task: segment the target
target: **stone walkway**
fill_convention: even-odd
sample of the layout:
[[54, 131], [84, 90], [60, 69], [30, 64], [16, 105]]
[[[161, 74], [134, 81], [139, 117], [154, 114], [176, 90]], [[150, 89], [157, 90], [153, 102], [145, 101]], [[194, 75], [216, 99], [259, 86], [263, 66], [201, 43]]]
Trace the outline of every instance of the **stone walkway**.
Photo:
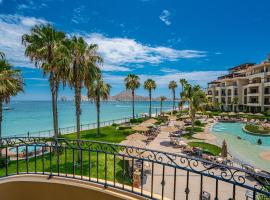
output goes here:
[[[152, 187], [154, 193], [162, 195], [162, 190], [163, 168], [164, 166], [164, 196], [169, 199], [173, 199], [174, 193], [175, 192], [176, 199], [186, 199], [186, 195], [185, 190], [187, 186], [187, 170], [176, 169], [176, 174], [175, 189], [174, 186], [174, 174], [175, 172], [173, 167], [165, 166], [158, 164], [154, 164], [153, 187], [152, 186], [152, 182], [151, 171], [148, 172], [144, 181], [143, 189], [150, 192]], [[155, 150], [167, 152], [172, 153], [181, 154], [181, 150], [178, 148], [173, 148], [170, 143], [169, 132], [162, 132], [149, 144], [147, 148]], [[201, 174], [191, 173], [190, 171], [189, 178], [189, 188], [190, 192], [187, 199], [194, 200], [200, 199], [199, 198], [201, 186]], [[221, 199], [227, 200], [233, 196], [233, 185], [222, 181], [218, 181], [218, 200], [223, 200]], [[216, 180], [205, 176], [203, 176], [203, 185], [202, 189], [210, 193], [211, 195], [211, 199], [215, 199], [216, 185]], [[236, 187], [236, 199], [243, 200], [245, 199], [245, 195], [246, 189], [240, 187]], [[190, 164], [196, 169], [199, 170], [205, 169], [205, 167], [199, 164], [197, 168], [195, 162]], [[170, 160], [163, 154], [159, 154], [159, 159], [163, 159], [163, 163]], [[177, 164], [182, 165], [181, 162], [188, 161], [185, 159], [176, 159]], [[218, 170], [210, 170], [214, 173], [220, 175], [222, 171]], [[243, 172], [242, 174], [238, 174], [244, 176]]]

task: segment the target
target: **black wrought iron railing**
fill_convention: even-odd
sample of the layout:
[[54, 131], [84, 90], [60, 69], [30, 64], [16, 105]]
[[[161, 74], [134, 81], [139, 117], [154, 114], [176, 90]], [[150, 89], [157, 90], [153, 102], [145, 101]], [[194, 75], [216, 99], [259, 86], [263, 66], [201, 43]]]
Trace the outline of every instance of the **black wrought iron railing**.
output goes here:
[[110, 143], [81, 140], [56, 139], [42, 137], [27, 137], [21, 138], [16, 137], [12, 138], [2, 138], [0, 144], [1, 153], [0, 162], [0, 172], [1, 178], [11, 176], [25, 174], [37, 174], [51, 177], [56, 176], [75, 179], [92, 182], [103, 185], [105, 188], [109, 187], [113, 187], [143, 196], [148, 198], [159, 199], [213, 199], [217, 200], [222, 199], [243, 199], [264, 200], [270, 197], [269, 185], [270, 177], [267, 173], [253, 171], [221, 164], [183, 155], [141, 148]]

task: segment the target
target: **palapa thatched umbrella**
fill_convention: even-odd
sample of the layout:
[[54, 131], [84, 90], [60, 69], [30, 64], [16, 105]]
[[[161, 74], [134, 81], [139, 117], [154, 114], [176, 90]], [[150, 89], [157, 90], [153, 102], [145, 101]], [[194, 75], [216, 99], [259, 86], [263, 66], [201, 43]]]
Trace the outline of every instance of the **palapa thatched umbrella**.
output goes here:
[[140, 140], [125, 140], [120, 143], [122, 145], [134, 147], [141, 148], [145, 148], [146, 146], [146, 144]]
[[[137, 148], [145, 148], [146, 146], [147, 145], [143, 142], [139, 140], [125, 140], [120, 143], [120, 144], [126, 146], [128, 146], [118, 152], [123, 155], [125, 160], [132, 160], [132, 158], [128, 156], [139, 157], [146, 157], [148, 155], [148, 151], [142, 150]], [[124, 158], [122, 156], [118, 156], [122, 159]], [[133, 148], [134, 146], [135, 148]]]
[[186, 119], [191, 117], [188, 115], [183, 115], [179, 117], [182, 119]]
[[140, 124], [139, 125], [139, 126], [143, 126], [149, 128], [147, 127], [151, 127], [154, 126], [157, 121], [156, 119], [151, 119], [153, 118], [149, 119], [145, 121]]
[[231, 116], [235, 116], [237, 114], [234, 112], [229, 112], [228, 115]]
[[261, 113], [257, 113], [253, 115], [260, 116], [265, 116]]
[[139, 125], [132, 127], [132, 129], [140, 132], [145, 132], [149, 130], [150, 129], [145, 126]]
[[132, 134], [126, 137], [126, 140], [140, 140], [141, 141], [149, 139], [144, 135], [139, 133], [135, 133], [133, 134]]
[[247, 113], [241, 112], [239, 112], [238, 115], [245, 115]]
[[161, 131], [164, 132], [174, 132], [180, 130], [174, 126], [161, 126]]
[[219, 114], [223, 116], [227, 115], [227, 113], [226, 112], [222, 112], [222, 113]]

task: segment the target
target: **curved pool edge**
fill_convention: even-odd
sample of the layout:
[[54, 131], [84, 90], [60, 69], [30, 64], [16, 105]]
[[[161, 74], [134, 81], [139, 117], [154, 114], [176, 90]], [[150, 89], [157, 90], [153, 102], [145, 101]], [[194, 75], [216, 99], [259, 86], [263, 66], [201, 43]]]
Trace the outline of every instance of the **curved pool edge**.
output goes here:
[[255, 133], [247, 130], [246, 131], [245, 126], [243, 126], [242, 129], [245, 133], [256, 136], [263, 137], [270, 137], [270, 134], [266, 135], [266, 134]]

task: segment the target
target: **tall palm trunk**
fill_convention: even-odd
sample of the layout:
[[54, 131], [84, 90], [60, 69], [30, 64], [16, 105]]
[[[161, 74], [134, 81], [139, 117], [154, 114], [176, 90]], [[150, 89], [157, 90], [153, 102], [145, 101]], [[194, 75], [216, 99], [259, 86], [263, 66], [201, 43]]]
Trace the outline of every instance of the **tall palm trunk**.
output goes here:
[[78, 163], [82, 162], [81, 161], [81, 145], [80, 124], [80, 119], [81, 111], [80, 107], [81, 101], [81, 84], [79, 78], [78, 80], [78, 76], [77, 65], [75, 61], [73, 64], [73, 74], [75, 83], [74, 85], [75, 95], [75, 99], [76, 117], [76, 133], [77, 137], [78, 153]]
[[132, 90], [132, 107], [133, 119], [135, 119], [135, 92], [136, 91]]
[[52, 97], [52, 104], [53, 120], [54, 136], [56, 139], [58, 135], [58, 125], [57, 108], [57, 95], [55, 81], [54, 81], [51, 73], [50, 81], [50, 85]]
[[76, 115], [76, 129], [77, 139], [79, 140], [81, 139], [80, 132], [80, 117], [81, 111], [80, 107], [81, 99], [81, 89], [79, 85], [76, 87], [75, 88], [75, 99]]
[[163, 102], [161, 100], [160, 105], [160, 114], [162, 114]]
[[58, 94], [59, 86], [59, 82], [56, 83], [55, 96], [55, 109], [56, 123], [57, 136], [59, 137], [61, 133], [60, 133], [58, 121]]
[[97, 136], [101, 135], [100, 134], [100, 98], [98, 95], [96, 102], [97, 116]]
[[78, 163], [82, 162], [81, 161], [81, 144], [80, 139], [81, 141], [80, 128], [80, 116], [81, 112], [80, 108], [81, 98], [81, 89], [78, 83], [77, 83], [75, 87], [75, 99], [76, 115], [76, 132], [77, 136], [78, 150]]
[[151, 90], [149, 90], [149, 105], [150, 103], [149, 110], [149, 115], [150, 119], [152, 116], [151, 112], [152, 108], [152, 104], [151, 100], [152, 102], [152, 97]]
[[[3, 114], [3, 101], [1, 97], [0, 99], [0, 141], [1, 143], [2, 133], [2, 128]], [[1, 156], [1, 152], [0, 154]]]
[[175, 109], [175, 90], [173, 90], [173, 112]]

